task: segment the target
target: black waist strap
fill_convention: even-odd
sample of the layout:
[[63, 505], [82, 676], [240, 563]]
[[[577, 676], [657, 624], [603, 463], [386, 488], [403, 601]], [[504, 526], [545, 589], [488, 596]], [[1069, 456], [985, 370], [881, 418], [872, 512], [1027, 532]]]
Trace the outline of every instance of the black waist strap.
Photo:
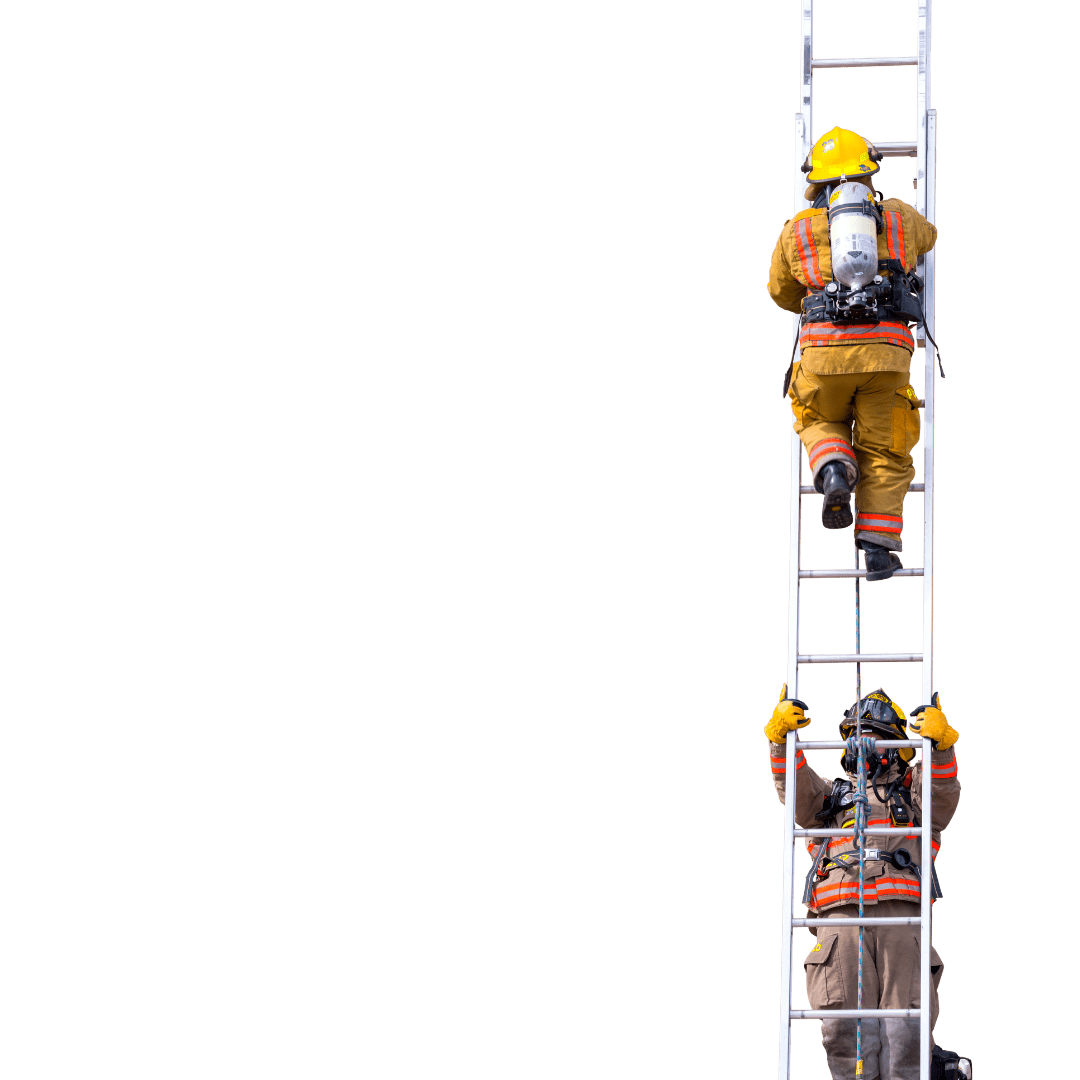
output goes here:
[[[812, 899], [813, 881], [816, 873], [825, 876], [834, 866], [845, 872], [858, 873], [858, 849], [851, 849], [829, 857], [822, 862], [823, 856], [829, 845], [828, 838], [822, 838], [822, 842], [806, 879], [802, 903], [810, 904]], [[921, 869], [905, 848], [899, 848], [893, 851], [877, 848], [866, 848], [865, 859], [869, 861], [883, 861], [900, 870], [910, 870], [921, 883]], [[938, 880], [935, 867], [931, 859], [931, 897], [937, 899], [943, 896]], [[845, 861], [853, 855], [854, 862]]]

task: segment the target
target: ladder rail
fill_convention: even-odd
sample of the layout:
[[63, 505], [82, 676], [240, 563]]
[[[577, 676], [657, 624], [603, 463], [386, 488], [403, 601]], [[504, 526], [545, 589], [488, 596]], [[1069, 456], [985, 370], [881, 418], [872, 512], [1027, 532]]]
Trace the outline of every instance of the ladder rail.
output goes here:
[[[781, 994], [780, 1004], [778, 1080], [789, 1080], [791, 1068], [792, 975], [794, 940], [794, 884], [795, 812], [797, 777], [795, 765], [796, 735], [792, 731], [786, 738], [785, 777], [785, 837], [782, 903]], [[790, 695], [798, 697], [798, 660], [801, 528], [801, 485], [803, 448], [799, 436], [792, 430], [790, 438], [790, 494], [789, 558], [790, 562], [787, 659], [787, 683]], [[812, 105], [813, 0], [801, 0], [801, 111], [796, 115], [795, 134], [795, 206], [806, 206], [800, 168], [811, 148]], [[793, 316], [793, 336], [797, 340], [800, 328], [798, 316]]]
[[790, 1019], [792, 1011], [792, 974], [794, 939], [794, 908], [795, 792], [797, 781], [795, 764], [797, 736], [795, 732], [789, 732], [786, 739], [785, 774], [785, 846], [783, 887], [781, 977], [779, 1080], [788, 1080], [790, 1073], [791, 1039]]
[[[935, 292], [935, 257], [932, 249], [923, 258], [925, 281], [923, 294], [925, 387], [924, 392], [924, 457], [923, 650], [926, 657], [922, 667], [924, 702], [931, 703], [933, 688], [933, 540], [934, 440], [936, 385], [933, 350], [926, 335], [934, 336]], [[931, 1006], [932, 890], [930, 886], [933, 863], [932, 837], [931, 742], [925, 738], [921, 764], [923, 785], [922, 814], [923, 829], [922, 848], [920, 955], [920, 1080], [929, 1080], [932, 1044], [931, 1031]], [[919, 0], [919, 51], [917, 116], [919, 140], [917, 199], [919, 212], [930, 221], [934, 221], [936, 206], [936, 112], [930, 110], [931, 0]]]

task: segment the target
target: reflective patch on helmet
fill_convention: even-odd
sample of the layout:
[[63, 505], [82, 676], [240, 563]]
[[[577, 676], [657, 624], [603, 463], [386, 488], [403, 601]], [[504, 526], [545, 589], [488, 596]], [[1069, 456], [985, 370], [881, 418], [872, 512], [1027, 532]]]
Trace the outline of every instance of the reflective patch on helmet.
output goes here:
[[836, 144], [835, 140], [830, 139], [823, 143], [821, 147], [821, 153], [827, 153], [835, 148]]
[[865, 164], [860, 164], [859, 168], [863, 172], [870, 172], [870, 167]]

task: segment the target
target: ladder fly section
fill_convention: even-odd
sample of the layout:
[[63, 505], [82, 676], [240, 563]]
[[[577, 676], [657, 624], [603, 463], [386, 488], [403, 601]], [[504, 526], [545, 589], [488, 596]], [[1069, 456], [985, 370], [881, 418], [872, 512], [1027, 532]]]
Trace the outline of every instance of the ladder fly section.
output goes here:
[[[853, 739], [845, 741], [799, 741], [795, 731], [787, 735], [786, 753], [784, 888], [782, 931], [779, 1080], [790, 1077], [791, 1020], [857, 1018], [859, 1057], [861, 1062], [861, 1018], [917, 1017], [920, 1022], [920, 1079], [930, 1080], [930, 919], [933, 873], [931, 830], [931, 740], [882, 740], [862, 737], [860, 721]], [[922, 823], [915, 831], [922, 840], [919, 918], [875, 918], [863, 916], [864, 867], [867, 837], [891, 833], [890, 827], [866, 827], [864, 812], [856, 819], [855, 839], [859, 852], [859, 918], [795, 919], [793, 903], [795, 842], [801, 838], [852, 837], [852, 830], [800, 829], [795, 824], [796, 749], [845, 749], [859, 758], [857, 773], [860, 794], [865, 792], [865, 756], [876, 746], [922, 748]], [[922, 701], [933, 700], [933, 526], [935, 381], [934, 354], [926, 345], [927, 331], [932, 340], [935, 326], [935, 251], [922, 255], [917, 268], [925, 283], [922, 298], [925, 322], [916, 328], [916, 339], [926, 352], [922, 431], [925, 482], [909, 486], [909, 494], [923, 494], [923, 567], [895, 571], [894, 577], [923, 577], [922, 643], [920, 652], [862, 653], [859, 646], [859, 582], [867, 573], [859, 567], [858, 549], [851, 569], [803, 569], [801, 565], [801, 497], [816, 494], [812, 485], [802, 485], [802, 443], [792, 431], [790, 470], [789, 620], [786, 671], [792, 697], [798, 697], [799, 669], [802, 664], [835, 663], [856, 665], [856, 701], [861, 700], [861, 662], [922, 663]], [[931, 222], [935, 220], [936, 112], [930, 108], [930, 64], [931, 0], [920, 0], [918, 18], [918, 50], [915, 56], [816, 59], [813, 54], [813, 0], [801, 0], [801, 111], [796, 116], [795, 211], [809, 205], [802, 195], [807, 182], [799, 169], [813, 146], [813, 77], [814, 69], [913, 66], [917, 68], [917, 138], [915, 142], [877, 141], [875, 131], [867, 134], [883, 156], [917, 158], [917, 211]], [[859, 1008], [855, 1010], [793, 1010], [791, 1006], [794, 927], [811, 927], [827, 922], [833, 926], [860, 925]], [[920, 925], [920, 1009], [888, 1010], [862, 1008], [862, 927], [897, 924]], [[856, 644], [854, 653], [802, 654], [799, 650], [800, 581], [810, 578], [853, 578], [855, 583]], [[796, 316], [795, 337], [800, 332]]]

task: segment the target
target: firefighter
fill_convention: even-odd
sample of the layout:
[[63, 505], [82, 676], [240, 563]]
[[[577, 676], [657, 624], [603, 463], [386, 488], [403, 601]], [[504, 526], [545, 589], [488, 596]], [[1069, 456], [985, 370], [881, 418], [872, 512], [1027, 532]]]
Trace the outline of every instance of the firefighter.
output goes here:
[[[913, 748], [881, 748], [869, 758], [866, 789], [868, 826], [893, 826], [896, 835], [867, 837], [864, 864], [864, 913], [873, 917], [919, 916], [921, 892], [921, 844], [919, 836], [923, 761], [912, 768]], [[920, 927], [913, 925], [864, 928], [862, 987], [864, 1008], [908, 1009], [920, 1007]], [[839, 927], [832, 931], [820, 926], [811, 928], [817, 939], [805, 962], [808, 998], [812, 1009], [857, 1009], [859, 927]], [[809, 917], [858, 917], [858, 852], [852, 840], [837, 838], [806, 841], [813, 860], [803, 894]], [[931, 738], [932, 846], [936, 857], [941, 833], [953, 816], [960, 793], [954, 749], [957, 732], [949, 726], [935, 692], [932, 705], [916, 709], [909, 724], [914, 736]], [[856, 763], [846, 751], [840, 760], [846, 776], [833, 782], [824, 779], [808, 766], [801, 750], [796, 750], [796, 822], [803, 828], [841, 828], [854, 826]], [[918, 1080], [920, 1040], [918, 1019], [863, 1019], [861, 1080]], [[839, 729], [845, 741], [856, 732], [856, 710], [861, 717], [861, 733], [890, 739], [907, 739], [904, 713], [880, 688], [861, 699], [845, 713]], [[785, 736], [809, 723], [804, 702], [786, 697], [786, 685], [765, 731], [770, 743], [770, 762], [775, 786], [782, 803], [785, 797]], [[823, 1020], [822, 1037], [833, 1079], [856, 1077], [856, 1019]], [[942, 961], [931, 945], [931, 1027], [937, 1020]], [[939, 895], [935, 873], [931, 886], [933, 896]]]
[[[903, 500], [914, 474], [911, 453], [920, 432], [917, 398], [908, 378], [914, 339], [906, 321], [917, 320], [920, 302], [913, 290], [897, 290], [908, 310], [873, 301], [868, 309], [856, 300], [841, 312], [826, 309], [825, 300], [836, 295], [843, 270], [861, 266], [867, 275], [857, 281], [899, 281], [898, 265], [913, 273], [918, 257], [934, 247], [937, 228], [900, 199], [876, 200], [871, 176], [879, 170], [880, 152], [854, 132], [836, 127], [816, 142], [803, 168], [810, 183], [804, 195], [813, 205], [785, 223], [772, 256], [768, 293], [779, 307], [802, 315], [799, 340], [801, 353], [785, 386], [795, 418], [794, 427], [807, 451], [816, 489], [824, 495], [822, 521], [825, 528], [838, 529], [852, 525], [850, 494], [855, 492], [855, 540], [866, 556], [867, 580], [882, 580], [901, 567]], [[895, 261], [889, 270], [878, 260]]]

